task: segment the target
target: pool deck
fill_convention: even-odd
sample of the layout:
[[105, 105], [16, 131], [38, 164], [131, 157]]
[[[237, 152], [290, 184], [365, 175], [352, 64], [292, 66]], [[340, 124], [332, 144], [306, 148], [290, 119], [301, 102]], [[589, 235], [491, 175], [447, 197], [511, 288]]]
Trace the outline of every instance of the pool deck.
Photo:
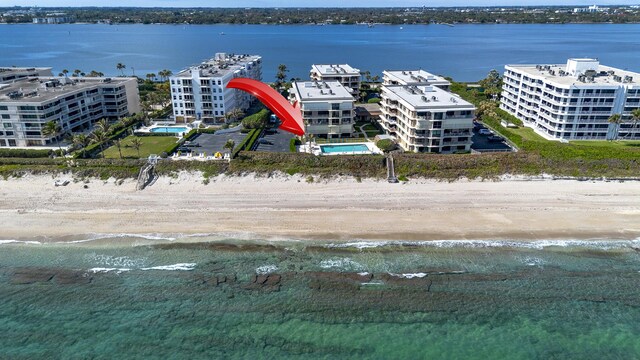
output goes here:
[[[360, 143], [336, 144], [322, 144], [320, 145], [312, 143], [307, 143], [299, 146], [299, 152], [304, 152], [311, 153], [317, 156], [324, 155], [322, 156], [343, 155], [363, 155], [384, 154], [373, 142], [362, 142]], [[322, 152], [322, 147], [325, 146], [353, 146], [362, 145], [366, 146], [370, 150], [366, 151], [355, 151], [333, 152]]]
[[[187, 134], [190, 130], [194, 129], [188, 124], [179, 124], [181, 125], [173, 124], [155, 124], [148, 126], [135, 130], [135, 132], [146, 133], [163, 133], [175, 135], [177, 137], [181, 137]], [[184, 131], [174, 132], [156, 131], [158, 132], [151, 131], [157, 128], [176, 128], [187, 129]]]

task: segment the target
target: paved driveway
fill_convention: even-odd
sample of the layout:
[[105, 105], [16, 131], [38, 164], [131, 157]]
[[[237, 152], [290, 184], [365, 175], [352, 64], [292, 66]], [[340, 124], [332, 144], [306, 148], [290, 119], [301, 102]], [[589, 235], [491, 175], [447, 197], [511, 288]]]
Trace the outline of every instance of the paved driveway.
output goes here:
[[290, 139], [296, 136], [285, 131], [278, 129], [269, 129], [264, 132], [262, 139], [269, 143], [260, 143], [260, 139], [256, 142], [257, 146], [255, 147], [254, 151], [276, 152], [289, 152]]
[[478, 134], [479, 130], [487, 127], [482, 126], [474, 128], [473, 132], [471, 149], [479, 151], [483, 151], [487, 152], [492, 151], [508, 151], [512, 150], [504, 141], [498, 142], [490, 142], [486, 139], [488, 139], [489, 135], [482, 135]]
[[228, 139], [233, 139], [236, 145], [240, 144], [247, 135], [238, 131], [237, 132], [222, 134], [214, 133], [216, 134], [199, 134], [192, 138], [191, 142], [200, 144], [200, 147], [192, 147], [194, 154], [202, 153], [204, 152], [208, 155], [215, 154], [217, 151], [223, 153], [229, 151], [223, 148]]

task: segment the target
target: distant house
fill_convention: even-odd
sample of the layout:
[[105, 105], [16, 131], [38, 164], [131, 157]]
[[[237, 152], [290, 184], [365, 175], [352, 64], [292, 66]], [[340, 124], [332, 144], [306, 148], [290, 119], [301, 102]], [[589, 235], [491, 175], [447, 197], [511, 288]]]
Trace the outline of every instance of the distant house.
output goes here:
[[341, 83], [345, 87], [349, 89], [349, 91], [354, 98], [358, 98], [361, 80], [360, 70], [352, 67], [347, 64], [313, 64], [310, 73], [311, 80], [316, 81], [330, 82], [337, 81]]
[[421, 70], [396, 70], [398, 71], [387, 70], [383, 71], [383, 85], [408, 85], [415, 86], [419, 85], [436, 86], [444, 90], [448, 90], [450, 86], [450, 82], [444, 78], [430, 73], [420, 69]]

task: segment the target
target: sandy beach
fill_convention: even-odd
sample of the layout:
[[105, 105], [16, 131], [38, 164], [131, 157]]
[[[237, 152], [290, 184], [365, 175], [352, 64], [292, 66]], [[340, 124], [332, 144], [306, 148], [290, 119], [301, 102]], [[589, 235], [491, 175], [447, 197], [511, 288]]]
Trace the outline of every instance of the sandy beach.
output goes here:
[[200, 174], [183, 173], [176, 177], [163, 177], [143, 191], [135, 191], [135, 181], [129, 180], [117, 185], [114, 179], [71, 182], [68, 186], [55, 187], [52, 176], [31, 176], [0, 181], [0, 240], [46, 237], [52, 241], [61, 237], [100, 233], [152, 234], [156, 233], [250, 235], [271, 239], [283, 238], [341, 240], [363, 239], [376, 240], [501, 239], [512, 240], [565, 239], [633, 239], [640, 236], [640, 181], [619, 182], [558, 180], [508, 180], [496, 182], [469, 181], [441, 182], [426, 180], [412, 180], [402, 185], [366, 180], [361, 182], [348, 178], [309, 183], [303, 177], [282, 175], [268, 178], [251, 176], [239, 177], [218, 176], [205, 185]]

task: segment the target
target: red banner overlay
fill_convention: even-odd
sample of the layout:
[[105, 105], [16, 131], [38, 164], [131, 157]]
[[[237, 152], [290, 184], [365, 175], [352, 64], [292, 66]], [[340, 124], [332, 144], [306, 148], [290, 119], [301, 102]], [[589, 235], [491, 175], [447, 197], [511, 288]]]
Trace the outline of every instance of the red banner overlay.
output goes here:
[[234, 78], [227, 84], [227, 88], [235, 88], [249, 93], [257, 98], [278, 117], [281, 121], [280, 129], [290, 132], [296, 135], [301, 136], [305, 134], [302, 116], [299, 105], [296, 103], [292, 105], [282, 95], [265, 83], [256, 80], [245, 78]]

